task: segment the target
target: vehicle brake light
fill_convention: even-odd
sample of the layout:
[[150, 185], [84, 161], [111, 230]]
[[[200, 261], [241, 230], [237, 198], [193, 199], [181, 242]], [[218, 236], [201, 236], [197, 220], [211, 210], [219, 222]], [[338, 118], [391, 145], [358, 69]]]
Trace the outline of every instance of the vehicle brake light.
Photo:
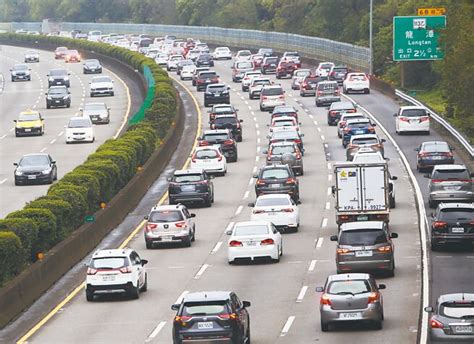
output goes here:
[[296, 139], [295, 138], [294, 143], [299, 144], [301, 143], [301, 140], [300, 139]]
[[150, 231], [156, 228], [157, 228], [157, 224], [147, 224], [146, 229], [145, 227], [146, 231]]
[[296, 179], [294, 178], [288, 178], [286, 182], [288, 184], [294, 184], [296, 183]]
[[291, 212], [289, 213], [294, 212], [294, 209], [292, 208], [285, 208], [280, 210], [283, 212]]
[[317, 93], [318, 96], [322, 95], [322, 93], [323, 92], [319, 91]]
[[301, 155], [298, 151], [296, 154], [296, 159], [299, 160], [301, 159]]
[[214, 124], [212, 124], [210, 125], [211, 129], [215, 129], [216, 127], [216, 125]]
[[405, 122], [409, 122], [411, 121], [407, 118], [405, 117], [401, 117], [400, 115], [399, 120]]
[[219, 154], [219, 156], [217, 158], [218, 161], [222, 161], [223, 157], [223, 156]]
[[196, 156], [194, 153], [191, 159], [193, 161], [191, 162], [196, 162]]
[[432, 317], [430, 321], [430, 324], [431, 328], [440, 328], [440, 329], [444, 328], [444, 324], [437, 319], [433, 317]]
[[323, 305], [327, 305], [331, 306], [331, 301], [329, 297], [329, 295], [325, 294], [323, 294], [320, 299], [320, 304]]
[[265, 96], [262, 95], [261, 99], [263, 100], [267, 100], [268, 98], [269, 97]]
[[235, 313], [225, 313], [217, 315], [217, 317], [223, 320], [233, 320], [238, 319], [238, 315]]
[[336, 89], [335, 91], [335, 95], [339, 95], [339, 89]]
[[379, 301], [379, 297], [380, 297], [379, 293], [375, 292], [373, 292], [369, 295], [368, 300], [369, 305], [371, 303], [373, 303]]
[[267, 183], [265, 181], [261, 180], [257, 180], [256, 183], [256, 185], [264, 185]]
[[339, 124], [340, 129], [341, 128], [345, 126], [346, 122], [347, 121], [340, 121]]
[[370, 132], [375, 132], [375, 128], [371, 127], [369, 127], [368, 130]]
[[282, 95], [279, 95], [279, 99], [285, 99], [285, 97], [282, 93]]
[[204, 141], [199, 141], [198, 144], [200, 146], [205, 146], [209, 145], [209, 142], [202, 140]]
[[435, 221], [433, 224], [433, 226], [434, 228], [439, 230], [440, 229], [445, 229], [447, 225], [447, 222], [441, 221]]
[[176, 227], [181, 228], [186, 226], [186, 222], [184, 221], [180, 221], [182, 222], [176, 222], [175, 225]]
[[420, 118], [420, 122], [425, 122], [430, 120], [430, 119], [427, 115], [426, 117], [422, 117]]
[[96, 274], [98, 270], [93, 268], [90, 268], [90, 266], [87, 270], [87, 275], [94, 275]]
[[388, 253], [392, 251], [391, 246], [389, 245], [387, 246], [379, 247], [377, 250], [380, 252], [384, 253]]
[[344, 132], [347, 133], [349, 133], [351, 130], [351, 128], [347, 127], [345, 129], [344, 127]]
[[330, 110], [329, 115], [333, 116], [337, 115], [337, 112], [335, 111], [331, 111]]
[[336, 253], [339, 254], [345, 254], [350, 252], [350, 250], [346, 248], [338, 248], [337, 250], [336, 248]]
[[186, 326], [187, 322], [191, 320], [193, 318], [190, 316], [186, 316], [182, 315], [184, 316], [175, 316], [174, 321], [178, 323], [181, 323], [182, 326]]
[[275, 243], [273, 239], [269, 238], [267, 239], [265, 239], [261, 241], [261, 245], [274, 245]]
[[239, 247], [243, 246], [242, 243], [242, 242], [235, 240], [233, 240], [229, 242], [229, 246], [232, 247]]
[[234, 140], [230, 139], [228, 139], [224, 141], [224, 144], [233, 144], [234, 142]]
[[442, 153], [442, 155], [449, 157], [453, 157], [453, 153], [449, 152], [444, 152], [446, 153]]
[[122, 273], [132, 273], [132, 270], [130, 266], [126, 266], [128, 267], [123, 267], [118, 270]]
[[266, 212], [263, 210], [253, 210], [253, 214], [258, 214]]

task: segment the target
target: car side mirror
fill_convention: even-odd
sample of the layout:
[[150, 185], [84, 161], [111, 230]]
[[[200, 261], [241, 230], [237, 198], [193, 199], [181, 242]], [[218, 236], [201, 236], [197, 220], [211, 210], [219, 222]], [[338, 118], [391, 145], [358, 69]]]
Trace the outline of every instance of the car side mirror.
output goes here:
[[300, 137], [304, 137], [306, 135], [302, 133], [301, 135], [300, 133]]
[[335, 196], [336, 192], [336, 186], [332, 186], [331, 191], [333, 196]]
[[424, 174], [424, 178], [426, 178], [431, 179], [431, 175], [429, 174]]
[[196, 216], [196, 214], [195, 213], [191, 213], [190, 216], [191, 218], [195, 218]]
[[420, 148], [414, 148], [414, 151], [419, 152], [420, 150]]
[[300, 205], [302, 203], [301, 200], [297, 200], [296, 203], [296, 205]]
[[71, 75], [71, 73], [66, 74], [69, 75]]
[[141, 259], [141, 262], [140, 262], [142, 266], [146, 265], [148, 262], [149, 261], [145, 259]]
[[451, 146], [450, 145], [450, 149], [453, 151], [457, 149], [456, 148]]
[[48, 93], [45, 93], [45, 95], [48, 95]]
[[147, 215], [143, 217], [145, 218], [143, 219], [148, 220], [149, 218], [149, 216]]
[[248, 207], [255, 207], [255, 203], [251, 203], [253, 202], [249, 203], [248, 202]]
[[178, 304], [173, 304], [171, 307], [172, 310], [177, 311], [179, 310], [180, 305]]
[[18, 166], [18, 163], [13, 163], [14, 166]]
[[397, 113], [396, 113], [392, 115], [394, 116], [392, 117], [397, 117]]
[[432, 211], [430, 215], [433, 220], [435, 217], [435, 213], [433, 212]]
[[384, 284], [379, 284], [378, 287], [378, 289], [386, 289], [386, 285]]
[[375, 127], [376, 125], [376, 123], [371, 123], [371, 125]]
[[228, 85], [227, 90], [230, 90], [230, 86], [229, 87]]
[[244, 308], [250, 307], [251, 306], [251, 302], [247, 301], [243, 301], [242, 303]]
[[424, 311], [430, 313], [434, 312], [434, 308], [432, 306], [428, 306], [424, 308]]
[[398, 180], [398, 177], [396, 176], [391, 176], [390, 179], [393, 180]]
[[316, 287], [315, 290], [317, 292], [323, 292], [324, 290], [324, 288], [322, 287]]
[[52, 160], [54, 161], [51, 161], [51, 164], [56, 164], [56, 161]]
[[242, 123], [243, 121], [243, 119], [240, 119], [239, 122]]
[[166, 179], [169, 183], [172, 179], [171, 177], [167, 177]]
[[398, 238], [398, 233], [390, 233], [390, 238], [394, 238], [392, 239], [397, 238]]
[[387, 141], [384, 139], [379, 140], [383, 143]]
[[338, 236], [336, 235], [332, 235], [331, 237], [330, 235], [330, 240], [333, 241], [337, 242], [338, 240]]
[[256, 178], [258, 178], [258, 176], [259, 175], [255, 174], [251, 177]]
[[227, 235], [232, 235], [232, 230], [228, 230], [224, 233]]
[[12, 121], [16, 123], [17, 121], [18, 120], [14, 120]]
[[51, 75], [49, 74], [45, 75], [48, 77]]

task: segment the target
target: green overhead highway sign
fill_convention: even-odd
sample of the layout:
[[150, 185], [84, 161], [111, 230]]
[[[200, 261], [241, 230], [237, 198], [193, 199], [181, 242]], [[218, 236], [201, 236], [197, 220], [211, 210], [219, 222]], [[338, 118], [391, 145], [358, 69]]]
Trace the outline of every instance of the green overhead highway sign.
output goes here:
[[393, 61], [410, 61], [433, 60], [439, 60], [444, 58], [444, 53], [439, 46], [439, 41], [440, 29], [446, 28], [446, 16], [405, 16], [403, 17], [397, 16], [393, 18]]

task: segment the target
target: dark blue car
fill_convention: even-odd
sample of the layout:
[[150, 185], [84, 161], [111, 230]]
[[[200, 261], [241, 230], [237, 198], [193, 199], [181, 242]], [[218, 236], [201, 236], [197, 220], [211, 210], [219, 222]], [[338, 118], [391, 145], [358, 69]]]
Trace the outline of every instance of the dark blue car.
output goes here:
[[371, 134], [375, 133], [375, 127], [374, 129], [375, 124], [371, 123], [369, 119], [364, 118], [361, 119], [348, 120], [343, 130], [342, 143], [345, 149], [348, 144], [350, 140], [353, 135]]

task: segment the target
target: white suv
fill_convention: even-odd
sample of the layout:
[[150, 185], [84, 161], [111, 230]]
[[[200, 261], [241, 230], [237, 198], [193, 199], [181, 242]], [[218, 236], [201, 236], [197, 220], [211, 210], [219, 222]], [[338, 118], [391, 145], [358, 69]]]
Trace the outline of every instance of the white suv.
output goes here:
[[423, 132], [429, 135], [430, 131], [430, 119], [429, 114], [424, 107], [416, 106], [403, 106], [399, 109], [398, 113], [394, 114], [395, 119], [396, 133], [400, 134], [404, 132]]
[[282, 85], [270, 85], [268, 86], [264, 86], [261, 91], [260, 98], [260, 110], [263, 111], [273, 110], [274, 107], [282, 105], [285, 105], [285, 92], [281, 86]]
[[99, 250], [94, 253], [89, 263], [87, 271], [85, 292], [87, 301], [93, 301], [95, 293], [115, 291], [122, 291], [129, 295], [133, 299], [139, 299], [139, 293], [147, 290], [147, 273], [144, 265], [148, 263], [146, 259], [141, 259], [137, 252], [128, 248], [121, 249]]
[[153, 248], [154, 244], [181, 243], [187, 247], [191, 246], [191, 242], [195, 240], [195, 224], [193, 220], [195, 214], [189, 212], [186, 206], [180, 204], [176, 205], [166, 205], [156, 206], [152, 208], [149, 215], [144, 217], [147, 221], [144, 233], [145, 241], [147, 249]]
[[108, 76], [95, 76], [90, 83], [90, 97], [93, 97], [97, 95], [107, 95], [114, 96], [114, 81]]

